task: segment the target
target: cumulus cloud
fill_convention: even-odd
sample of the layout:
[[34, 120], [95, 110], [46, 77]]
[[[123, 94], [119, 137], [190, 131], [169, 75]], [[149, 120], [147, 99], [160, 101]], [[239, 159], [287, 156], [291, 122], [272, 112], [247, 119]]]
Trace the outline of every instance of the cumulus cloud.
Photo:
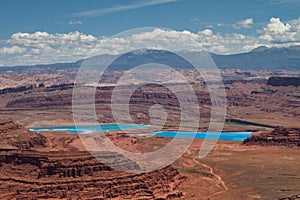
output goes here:
[[21, 54], [25, 52], [26, 50], [26, 48], [22, 48], [18, 46], [13, 46], [9, 47], [6, 47], [0, 48], [0, 54]]
[[233, 26], [235, 29], [246, 28], [252, 28], [253, 23], [253, 19], [251, 18], [249, 18], [238, 22], [235, 24], [233, 24]]
[[26, 33], [14, 33], [6, 43], [12, 47], [15, 46], [21, 48], [27, 49], [27, 52], [9, 57], [12, 59], [4, 59], [8, 65], [33, 64], [43, 63], [66, 62], [75, 61], [90, 56], [101, 54], [118, 54], [140, 48], [169, 49], [176, 51], [186, 50], [197, 51], [206, 50], [212, 52], [224, 54], [235, 52], [243, 51], [243, 45], [251, 44], [253, 39], [253, 38], [240, 34], [227, 34], [223, 35], [218, 33], [214, 33], [211, 29], [205, 29], [195, 33], [188, 31], [177, 31], [169, 30], [155, 29], [151, 31], [140, 32], [124, 37], [116, 37], [112, 38], [108, 37], [96, 37], [91, 35], [87, 35], [79, 32], [73, 32], [66, 34], [50, 34], [46, 32], [36, 32], [32, 34]]
[[[78, 32], [73, 32], [65, 34], [50, 34], [46, 32], [36, 32], [31, 34], [27, 33], [23, 33], [19, 32], [12, 35], [6, 42], [6, 47], [3, 47], [0, 51], [0, 58], [5, 65], [12, 65], [35, 64], [43, 63], [62, 62], [67, 62], [77, 60], [83, 58], [88, 55], [90, 51], [94, 48], [98, 39], [96, 37]], [[18, 55], [8, 55], [13, 53]], [[2, 57], [7, 56], [4, 58]]]
[[171, 49], [175, 51], [187, 50], [196, 51], [206, 50], [214, 53], [223, 54], [229, 54], [249, 51], [260, 46], [275, 47], [282, 47], [294, 45], [300, 45], [300, 18], [283, 23], [279, 18], [271, 18], [267, 24], [258, 31], [259, 36], [253, 36], [236, 33], [225, 34], [216, 32], [208, 28], [197, 32], [154, 29], [140, 31], [130, 35], [120, 36], [111, 38], [102, 36], [98, 37], [78, 32], [72, 32], [64, 34], [57, 33], [51, 34], [46, 32], [24, 33], [19, 32], [12, 35], [8, 40], [3, 43], [4, 47], [0, 48], [0, 59], [3, 65], [26, 65], [46, 63], [68, 62], [77, 60], [91, 56], [101, 54], [117, 54], [141, 48], [147, 47], [157, 49]]
[[267, 26], [262, 29], [260, 38], [263, 39], [276, 43], [293, 42], [299, 42], [300, 36], [300, 18], [296, 20], [292, 20], [291, 22], [285, 23], [281, 22], [280, 18], [271, 18], [268, 23]]

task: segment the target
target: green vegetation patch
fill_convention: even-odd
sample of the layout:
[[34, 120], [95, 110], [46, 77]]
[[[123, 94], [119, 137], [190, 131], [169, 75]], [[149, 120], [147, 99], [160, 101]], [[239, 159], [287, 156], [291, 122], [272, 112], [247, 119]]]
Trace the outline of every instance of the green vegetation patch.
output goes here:
[[214, 177], [214, 175], [210, 173], [201, 171], [197, 170], [199, 169], [193, 168], [179, 168], [179, 170], [178, 168], [179, 172], [193, 174], [199, 174], [205, 177], [212, 178]]

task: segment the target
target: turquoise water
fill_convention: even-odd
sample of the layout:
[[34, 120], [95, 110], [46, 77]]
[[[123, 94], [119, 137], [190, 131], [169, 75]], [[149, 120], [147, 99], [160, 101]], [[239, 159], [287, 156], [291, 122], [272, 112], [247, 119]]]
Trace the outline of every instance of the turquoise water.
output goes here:
[[[203, 139], [207, 136], [213, 140], [214, 140], [218, 137], [219, 133], [213, 132], [197, 132], [196, 134], [192, 134], [189, 132], [158, 132], [153, 134], [153, 135], [162, 137], [175, 138], [173, 137], [180, 138], [190, 138]], [[250, 132], [221, 132], [221, 133], [218, 139], [221, 140], [240, 141], [242, 141], [247, 138], [251, 136], [253, 134]]]
[[[133, 124], [101, 124], [103, 125], [88, 126], [78, 126], [77, 128], [74, 126], [63, 126], [43, 127], [31, 128], [29, 129], [33, 132], [52, 131], [66, 131], [75, 134], [81, 134], [95, 132], [100, 131], [100, 130], [99, 126], [100, 126], [102, 131], [121, 130], [141, 128], [147, 127], [147, 125]], [[171, 131], [167, 132], [158, 132], [151, 134], [154, 136], [173, 138], [175, 137], [178, 138], [190, 138], [203, 139], [207, 136], [211, 138], [212, 139], [216, 139], [218, 135], [218, 133], [214, 132], [202, 132], [198, 132], [195, 134], [190, 133], [192, 132], [174, 132]], [[251, 136], [253, 134], [250, 132], [222, 132], [219, 137], [218, 139], [221, 140], [242, 141], [247, 138]]]
[[55, 126], [51, 127], [51, 126], [44, 127], [30, 128], [29, 130], [33, 132], [53, 131], [64, 131], [69, 132], [75, 134], [79, 134], [95, 132], [103, 131], [120, 130], [132, 129], [141, 128], [145, 127], [147, 125], [131, 124], [101, 124], [103, 125], [85, 126], [76, 126], [78, 127], [72, 126]]

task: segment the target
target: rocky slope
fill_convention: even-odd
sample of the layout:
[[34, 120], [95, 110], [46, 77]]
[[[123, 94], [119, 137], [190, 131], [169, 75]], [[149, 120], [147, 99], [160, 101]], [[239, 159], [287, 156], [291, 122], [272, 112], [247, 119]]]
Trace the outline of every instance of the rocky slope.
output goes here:
[[[150, 199], [169, 199], [178, 198], [184, 195], [176, 187], [184, 180], [178, 171], [170, 166], [153, 172], [140, 174], [133, 174], [114, 170], [112, 167], [120, 169], [137, 169], [140, 167], [136, 163], [114, 152], [93, 152], [98, 159], [92, 156], [89, 152], [76, 149], [72, 146], [72, 142], [79, 148], [80, 144], [75, 144], [74, 141], [80, 141], [76, 135], [59, 133], [51, 135], [50, 133], [43, 134], [33, 133], [24, 128], [22, 125], [15, 123], [12, 120], [0, 119], [0, 135], [1, 139], [0, 148], [0, 199], [44, 199], [48, 198], [57, 199]], [[102, 163], [109, 164], [110, 168]]]
[[21, 125], [12, 121], [12, 120], [0, 118], [0, 149], [4, 150], [7, 149], [24, 149], [29, 150], [31, 149], [45, 147], [46, 145], [46, 138], [40, 134], [38, 133], [33, 133], [26, 129]]
[[253, 145], [274, 146], [283, 146], [296, 147], [300, 147], [300, 128], [287, 128], [277, 127], [276, 129], [271, 132], [265, 133], [258, 133], [246, 139], [243, 143], [246, 145]]
[[[154, 172], [142, 174], [131, 174], [115, 171], [99, 162], [87, 152], [33, 152], [23, 151], [21, 152], [15, 151], [9, 152], [0, 152], [1, 171], [0, 174], [1, 189], [0, 199], [9, 199], [17, 197], [19, 199], [38, 199], [49, 198], [72, 199], [131, 199], [170, 199], [176, 197], [180, 197], [182, 193], [175, 189], [182, 180], [177, 170], [169, 167]], [[118, 154], [107, 152], [105, 158], [115, 160], [116, 156], [121, 160], [118, 164], [122, 165], [125, 162], [131, 162], [132, 167], [138, 167], [136, 164], [123, 158]], [[100, 155], [104, 156], [103, 151]]]

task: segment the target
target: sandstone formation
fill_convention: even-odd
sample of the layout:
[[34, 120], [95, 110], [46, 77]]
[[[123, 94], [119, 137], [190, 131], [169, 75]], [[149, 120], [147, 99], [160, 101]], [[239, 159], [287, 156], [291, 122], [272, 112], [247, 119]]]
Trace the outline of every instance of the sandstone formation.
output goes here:
[[[300, 117], [300, 91], [293, 86], [279, 87], [268, 85], [262, 79], [254, 81], [247, 81], [243, 80], [239, 81], [225, 81], [225, 88], [227, 104], [227, 117], [231, 120], [254, 122], [252, 124], [261, 124], [270, 125], [270, 127], [292, 125], [283, 123], [287, 117], [292, 121], [299, 121]], [[132, 117], [136, 123], [149, 123], [148, 109], [154, 104], [159, 104], [163, 105], [169, 115], [167, 123], [172, 124], [178, 124], [180, 117], [179, 100], [184, 101], [192, 105], [196, 105], [198, 100], [201, 116], [200, 123], [207, 123], [210, 117], [211, 105], [219, 105], [216, 101], [211, 102], [210, 96], [205, 85], [196, 82], [191, 84], [196, 93], [197, 99], [185, 95], [183, 99], [177, 99], [176, 95], [167, 88], [173, 84], [167, 84], [163, 86], [155, 85], [145, 85], [132, 92], [132, 85], [124, 85], [121, 89], [117, 89], [113, 86], [99, 86], [96, 91], [95, 100], [97, 112], [100, 113], [99, 120], [105, 123], [114, 123], [111, 110], [111, 96], [113, 91], [120, 91], [124, 93], [132, 93], [129, 106]], [[4, 111], [15, 113], [24, 110], [33, 111], [56, 110], [70, 112], [72, 108], [72, 100], [73, 84], [61, 84], [45, 87], [33, 88], [24, 92], [20, 91], [11, 91], [4, 94], [0, 94], [0, 109]], [[180, 83], [175, 86], [180, 88]], [[128, 102], [119, 102], [123, 104]]]
[[300, 128], [289, 128], [277, 127], [276, 129], [271, 132], [265, 133], [258, 133], [246, 139], [242, 142], [246, 145], [253, 145], [274, 146], [283, 146], [296, 147], [300, 147]]
[[[167, 199], [180, 198], [183, 194], [176, 187], [184, 180], [177, 170], [170, 166], [156, 171], [140, 174], [134, 174], [123, 172], [129, 169], [139, 169], [139, 165], [117, 153], [111, 152], [93, 152], [94, 157], [88, 151], [82, 151], [75, 148], [70, 143], [78, 140], [78, 136], [66, 133], [57, 133], [57, 137], [47, 133], [42, 134], [30, 132], [21, 125], [6, 119], [0, 119], [0, 137], [1, 141], [0, 146], [0, 199], [91, 199], [105, 200], [106, 199]], [[120, 171], [114, 170], [116, 167]]]
[[[0, 199], [11, 199], [16, 197], [19, 199], [38, 199], [49, 198], [72, 199], [131, 199], [170, 199], [183, 195], [176, 188], [182, 179], [177, 170], [169, 167], [154, 172], [141, 174], [130, 174], [116, 171], [102, 164], [87, 152], [39, 152], [18, 151], [0, 152], [1, 171], [0, 173], [1, 191]], [[132, 167], [138, 167], [136, 164], [123, 158], [117, 154], [109, 152], [104, 153], [102, 151], [100, 155], [113, 161], [118, 157], [120, 161], [116, 164], [122, 165], [126, 162], [131, 162]], [[124, 164], [128, 167], [128, 163]]]
[[0, 148], [1, 150], [10, 149], [24, 149], [28, 150], [36, 148], [45, 147], [46, 145], [46, 138], [40, 134], [38, 133], [33, 133], [23, 127], [23, 126], [12, 121], [7, 119], [0, 119]]

